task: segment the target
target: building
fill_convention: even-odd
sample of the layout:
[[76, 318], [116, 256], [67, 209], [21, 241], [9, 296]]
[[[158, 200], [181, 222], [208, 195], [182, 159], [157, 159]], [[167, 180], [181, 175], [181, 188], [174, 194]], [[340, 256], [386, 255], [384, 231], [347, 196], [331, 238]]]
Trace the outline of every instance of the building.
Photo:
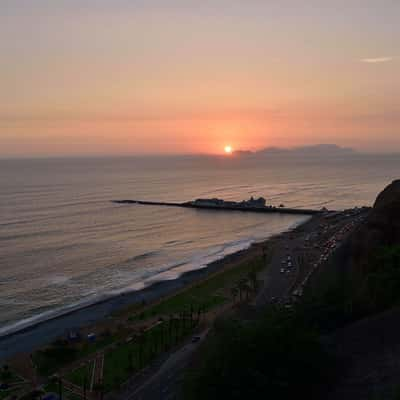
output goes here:
[[208, 199], [197, 199], [191, 204], [197, 206], [212, 207], [265, 207], [267, 201], [262, 197], [257, 198], [259, 199], [255, 199], [252, 197], [248, 200], [239, 202], [229, 201], [225, 201], [221, 199], [216, 198]]

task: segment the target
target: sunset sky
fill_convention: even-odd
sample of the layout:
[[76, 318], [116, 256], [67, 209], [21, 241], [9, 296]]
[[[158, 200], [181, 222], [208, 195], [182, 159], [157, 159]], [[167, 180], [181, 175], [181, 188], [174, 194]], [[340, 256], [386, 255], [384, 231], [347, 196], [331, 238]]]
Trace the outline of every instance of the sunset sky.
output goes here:
[[210, 1], [142, 0], [0, 0], [0, 157], [78, 155], [172, 153], [223, 153], [225, 145], [245, 149], [256, 149], [268, 146], [294, 146], [316, 143], [334, 143], [368, 151], [400, 151], [400, 0], [278, 0], [214, 0]]

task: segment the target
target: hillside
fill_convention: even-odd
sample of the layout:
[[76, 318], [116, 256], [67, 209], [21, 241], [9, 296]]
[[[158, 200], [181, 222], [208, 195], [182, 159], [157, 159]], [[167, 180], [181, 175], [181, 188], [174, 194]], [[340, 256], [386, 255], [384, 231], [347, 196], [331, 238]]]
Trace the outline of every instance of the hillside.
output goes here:
[[[344, 242], [318, 271], [307, 286], [303, 296], [297, 303], [282, 306], [273, 304], [259, 310], [254, 317], [249, 318], [249, 310], [220, 322], [215, 328], [214, 335], [204, 347], [198, 364], [188, 377], [186, 397], [191, 399], [254, 398], [266, 397], [288, 399], [295, 397], [333, 400], [382, 399], [395, 400], [400, 398], [400, 290], [400, 179], [393, 182], [378, 196], [372, 210], [365, 210], [367, 215]], [[338, 222], [327, 217], [326, 225], [334, 227]]]

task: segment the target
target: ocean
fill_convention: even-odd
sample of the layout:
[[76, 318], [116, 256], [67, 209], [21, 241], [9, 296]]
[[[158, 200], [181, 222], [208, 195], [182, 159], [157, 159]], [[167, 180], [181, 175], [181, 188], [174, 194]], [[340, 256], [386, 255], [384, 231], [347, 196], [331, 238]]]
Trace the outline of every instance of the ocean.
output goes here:
[[342, 209], [355, 206], [372, 205], [377, 193], [399, 175], [400, 158], [393, 156], [353, 155], [344, 157], [317, 158], [271, 157], [260, 159], [249, 157], [205, 157], [199, 156], [163, 157], [88, 158], [13, 160], [0, 160], [0, 336], [36, 322], [126, 291], [136, 290], [159, 280], [174, 279], [184, 272], [204, 267], [208, 263], [245, 248], [256, 242], [292, 228], [307, 218], [297, 215], [259, 214], [116, 204], [111, 200], [122, 199], [173, 201], [179, 202], [200, 198], [216, 197], [233, 200], [262, 196], [275, 205], [283, 204], [289, 207]]

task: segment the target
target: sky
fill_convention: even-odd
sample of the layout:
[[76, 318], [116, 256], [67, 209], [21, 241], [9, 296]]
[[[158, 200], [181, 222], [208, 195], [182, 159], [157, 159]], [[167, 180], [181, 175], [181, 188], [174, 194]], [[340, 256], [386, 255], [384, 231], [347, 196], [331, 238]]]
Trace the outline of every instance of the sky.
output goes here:
[[61, 156], [68, 155], [220, 153], [228, 143], [235, 149], [258, 149], [271, 146], [291, 147], [319, 143], [334, 143], [364, 151], [400, 152], [400, 0], [394, 0], [245, 0], [184, 0], [0, 0], [0, 157]]

